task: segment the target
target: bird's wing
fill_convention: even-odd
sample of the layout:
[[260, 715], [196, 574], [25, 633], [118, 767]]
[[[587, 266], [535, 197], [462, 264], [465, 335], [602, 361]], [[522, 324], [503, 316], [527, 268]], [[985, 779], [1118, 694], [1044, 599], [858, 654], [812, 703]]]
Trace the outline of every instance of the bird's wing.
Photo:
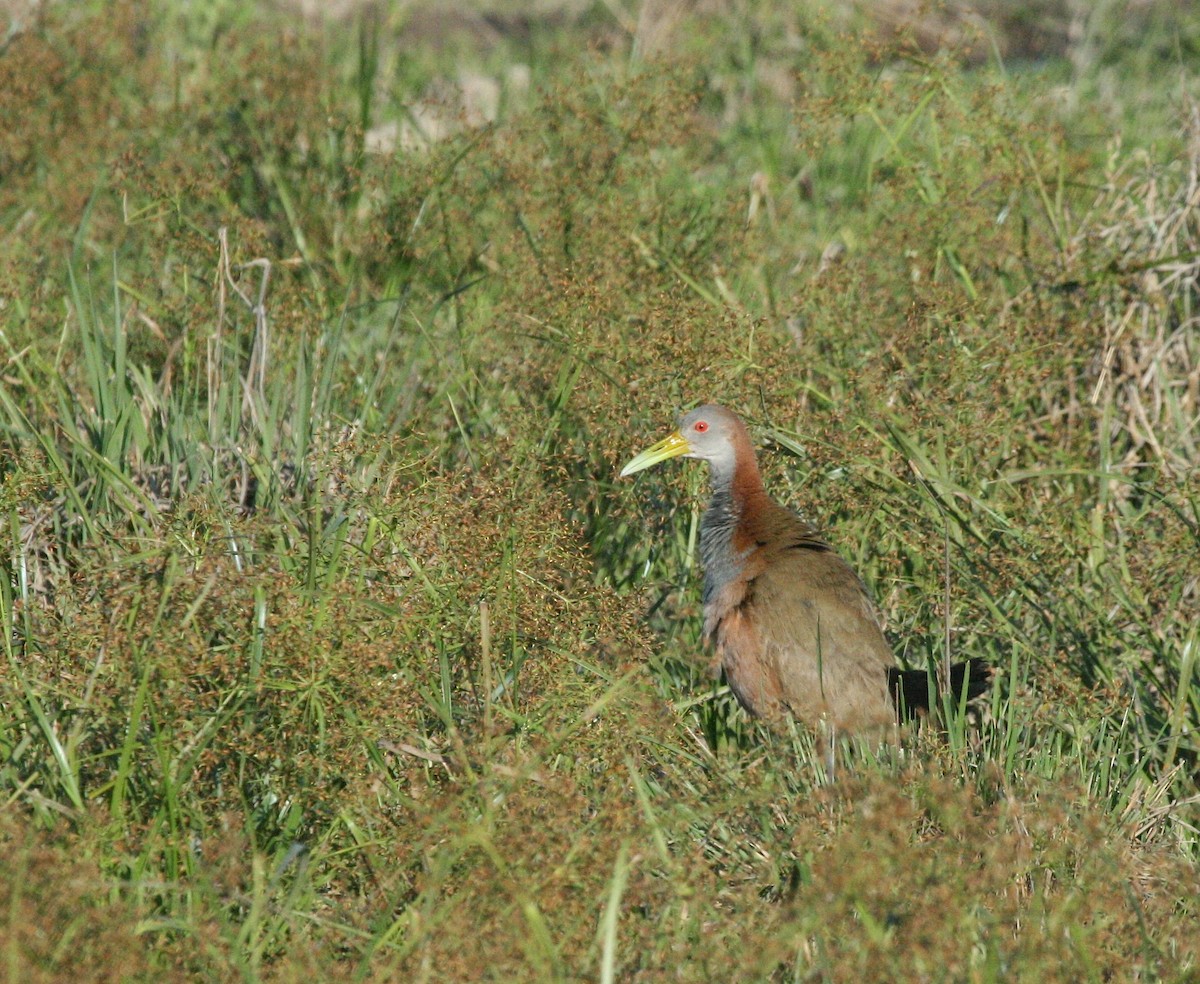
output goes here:
[[799, 537], [796, 543], [775, 540], [758, 573], [749, 583], [738, 615], [754, 628], [760, 664], [771, 669], [777, 679], [780, 700], [800, 719], [812, 725], [824, 717], [840, 728], [852, 730], [889, 724], [895, 720], [887, 688], [889, 668], [895, 665], [892, 652], [883, 635], [862, 582], [847, 563], [816, 537]]

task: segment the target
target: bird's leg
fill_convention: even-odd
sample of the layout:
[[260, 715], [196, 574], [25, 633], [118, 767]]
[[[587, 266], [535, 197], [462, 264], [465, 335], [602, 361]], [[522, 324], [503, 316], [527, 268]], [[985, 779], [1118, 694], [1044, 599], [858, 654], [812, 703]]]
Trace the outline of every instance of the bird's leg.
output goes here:
[[823, 720], [822, 727], [825, 749], [825, 772], [828, 783], [832, 785], [836, 780], [837, 726]]

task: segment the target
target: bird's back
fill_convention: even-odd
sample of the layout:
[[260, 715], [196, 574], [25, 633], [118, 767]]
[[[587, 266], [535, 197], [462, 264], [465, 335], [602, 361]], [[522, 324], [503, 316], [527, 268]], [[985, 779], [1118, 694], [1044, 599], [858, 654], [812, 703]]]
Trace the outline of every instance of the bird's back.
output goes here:
[[841, 731], [859, 732], [895, 724], [895, 713], [887, 689], [888, 672], [895, 664], [861, 580], [812, 527], [791, 512], [768, 500], [757, 504], [748, 522], [739, 523], [732, 536], [732, 550], [743, 558], [738, 574], [709, 592], [705, 620], [730, 685], [743, 704], [754, 713], [770, 718], [787, 710], [812, 727], [824, 720]]

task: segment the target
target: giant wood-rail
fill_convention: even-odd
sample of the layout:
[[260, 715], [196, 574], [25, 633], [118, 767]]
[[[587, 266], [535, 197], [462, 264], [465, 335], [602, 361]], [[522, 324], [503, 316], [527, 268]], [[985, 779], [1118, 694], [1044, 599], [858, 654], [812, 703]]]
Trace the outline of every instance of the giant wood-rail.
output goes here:
[[[931, 700], [928, 672], [898, 668], [862, 581], [812, 526], [767, 496], [747, 429], [737, 416], [721, 406], [704, 405], [684, 415], [677, 431], [633, 458], [620, 473], [624, 477], [681, 454], [709, 462], [713, 497], [700, 526], [700, 549], [704, 570], [704, 635], [715, 647], [717, 661], [738, 701], [753, 715], [775, 720], [788, 713], [820, 733], [832, 769], [833, 737], [842, 734], [890, 738], [898, 719], [927, 711]], [[981, 660], [971, 660], [951, 668], [953, 694], [975, 697], [987, 688], [991, 671]]]

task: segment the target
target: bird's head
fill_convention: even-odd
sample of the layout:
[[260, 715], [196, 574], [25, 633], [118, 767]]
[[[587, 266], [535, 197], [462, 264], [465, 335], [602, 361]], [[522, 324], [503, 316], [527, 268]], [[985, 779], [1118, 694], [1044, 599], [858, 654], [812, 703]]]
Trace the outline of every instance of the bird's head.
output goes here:
[[737, 416], [723, 407], [709, 404], [699, 407], [687, 413], [681, 418], [678, 430], [639, 454], [626, 464], [620, 474], [625, 477], [673, 457], [682, 456], [708, 461], [715, 475], [732, 475], [737, 463], [739, 451], [744, 444], [746, 450], [750, 449], [749, 437], [744, 426]]

